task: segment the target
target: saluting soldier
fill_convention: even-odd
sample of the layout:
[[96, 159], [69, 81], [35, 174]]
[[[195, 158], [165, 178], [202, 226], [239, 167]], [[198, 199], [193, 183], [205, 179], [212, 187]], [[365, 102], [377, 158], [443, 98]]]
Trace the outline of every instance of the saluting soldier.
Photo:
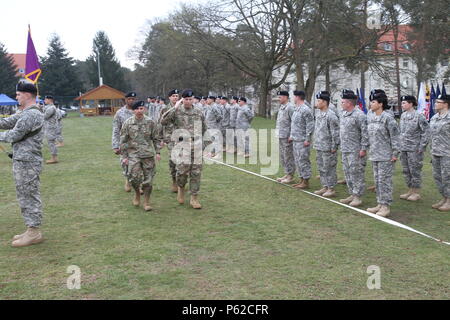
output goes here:
[[132, 108], [136, 100], [136, 96], [137, 96], [135, 92], [130, 92], [126, 94], [125, 99], [126, 104], [116, 112], [113, 120], [112, 137], [112, 148], [115, 154], [120, 155], [120, 163], [122, 167], [122, 173], [125, 178], [125, 184], [124, 188], [126, 192], [130, 192], [131, 188], [127, 176], [127, 166], [124, 164], [120, 148], [120, 132], [125, 121], [129, 118], [133, 116]]
[[293, 143], [289, 141], [291, 126], [292, 117], [294, 112], [294, 108], [289, 102], [289, 93], [286, 91], [278, 91], [277, 94], [279, 98], [280, 103], [280, 107], [277, 115], [276, 128], [276, 132], [279, 139], [279, 151], [280, 161], [286, 174], [282, 177], [277, 178], [277, 181], [283, 183], [290, 183], [294, 180], [295, 166], [293, 147]]
[[369, 152], [369, 159], [372, 163], [378, 205], [372, 208], [368, 208], [367, 211], [383, 217], [390, 216], [390, 206], [392, 203], [393, 183], [392, 178], [395, 163], [398, 159], [400, 148], [399, 131], [398, 126], [394, 118], [385, 111], [389, 108], [387, 96], [383, 90], [376, 89], [371, 91], [370, 100], [370, 107], [373, 113], [368, 119], [368, 127], [370, 151]]
[[135, 192], [135, 196], [133, 202], [133, 206], [140, 206], [140, 187], [142, 187], [144, 198], [143, 208], [146, 212], [152, 210], [150, 203], [150, 197], [152, 190], [152, 184], [156, 169], [155, 158], [158, 162], [160, 158], [161, 141], [159, 128], [155, 122], [148, 117], [144, 115], [146, 111], [144, 101], [139, 101], [133, 104], [132, 108], [134, 115], [126, 120], [121, 129], [120, 148], [124, 165], [128, 166], [127, 176]]
[[51, 155], [51, 159], [46, 161], [47, 164], [54, 164], [58, 163], [58, 150], [56, 144], [57, 135], [58, 129], [58, 113], [54, 104], [54, 98], [50, 95], [46, 95], [44, 101], [45, 104], [44, 109], [44, 120], [45, 118], [44, 127], [44, 135], [47, 140]]
[[172, 181], [171, 191], [174, 193], [178, 193], [178, 189], [176, 181], [176, 166], [172, 159], [171, 155], [174, 144], [172, 140], [172, 135], [174, 128], [173, 124], [169, 122], [165, 124], [162, 124], [161, 119], [163, 114], [164, 114], [169, 110], [174, 107], [179, 99], [179, 95], [180, 93], [178, 89], [174, 89], [168, 92], [169, 103], [160, 109], [159, 114], [159, 121], [161, 133], [163, 139], [163, 143], [167, 146], [169, 158], [169, 168]]
[[0, 142], [12, 143], [13, 153], [12, 157], [13, 163], [12, 169], [16, 187], [17, 198], [27, 230], [23, 233], [13, 237], [12, 247], [21, 247], [39, 243], [44, 241], [40, 228], [43, 214], [40, 192], [40, 175], [42, 168], [42, 146], [44, 133], [42, 129], [44, 124], [44, 114], [36, 105], [37, 88], [31, 83], [22, 82], [17, 85], [16, 92], [18, 101], [20, 106], [20, 111], [8, 118], [0, 118], [0, 129], [9, 130], [4, 132], [0, 132]]
[[176, 163], [176, 180], [178, 188], [178, 193], [177, 200], [180, 204], [184, 204], [185, 198], [185, 186], [189, 179], [191, 197], [190, 204], [194, 209], [201, 209], [202, 207], [198, 199], [200, 187], [204, 145], [203, 140], [203, 136], [207, 129], [205, 119], [201, 110], [193, 105], [193, 90], [187, 89], [182, 92], [182, 99], [172, 108], [162, 115], [161, 123], [164, 125], [172, 124], [175, 130], [180, 130], [180, 135], [175, 143], [174, 150], [172, 157]]
[[310, 151], [314, 126], [314, 117], [311, 108], [305, 105], [305, 91], [294, 91], [295, 110], [292, 117], [289, 141], [293, 143], [294, 158], [300, 180], [298, 184], [293, 185], [294, 188], [305, 189], [309, 188], [309, 180], [311, 177], [311, 172]]
[[320, 175], [321, 189], [314, 192], [315, 194], [324, 196], [325, 197], [334, 197], [336, 194], [334, 188], [337, 182], [337, 175], [336, 171], [337, 159], [337, 151], [340, 144], [339, 127], [339, 120], [335, 113], [328, 108], [330, 100], [330, 94], [326, 91], [319, 91], [316, 95], [316, 107], [319, 111], [316, 115], [314, 134], [314, 142], [313, 147], [316, 151], [317, 159], [317, 165]]
[[430, 123], [431, 133], [431, 151], [432, 157], [433, 175], [437, 186], [440, 193], [444, 198], [432, 206], [433, 208], [443, 212], [447, 212], [450, 211], [450, 115], [449, 111], [450, 99], [450, 95], [444, 95], [442, 94], [437, 97], [435, 105], [436, 113], [432, 118]]
[[342, 159], [343, 168], [349, 193], [349, 197], [340, 200], [341, 203], [348, 204], [353, 207], [359, 207], [362, 203], [361, 198], [365, 189], [365, 171], [367, 159], [367, 151], [369, 147], [367, 121], [366, 115], [358, 108], [356, 108], [357, 96], [352, 90], [344, 89], [341, 96], [342, 99], [341, 104], [343, 111], [340, 118], [340, 135]]
[[420, 192], [422, 178], [421, 176], [425, 151], [430, 139], [430, 134], [429, 125], [424, 115], [416, 111], [417, 101], [414, 96], [401, 96], [403, 114], [402, 112], [400, 121], [400, 138], [401, 162], [403, 169], [403, 174], [407, 185], [409, 189], [407, 193], [400, 195], [400, 198], [411, 201], [416, 201], [421, 199]]

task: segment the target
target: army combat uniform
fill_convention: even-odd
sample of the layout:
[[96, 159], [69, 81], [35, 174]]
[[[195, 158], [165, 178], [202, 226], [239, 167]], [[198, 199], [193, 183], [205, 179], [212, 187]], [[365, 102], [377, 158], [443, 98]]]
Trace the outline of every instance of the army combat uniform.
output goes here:
[[348, 189], [349, 194], [358, 198], [359, 198], [363, 195], [365, 188], [365, 172], [367, 157], [360, 157], [360, 151], [367, 151], [369, 147], [368, 135], [367, 118], [365, 114], [359, 108], [354, 108], [351, 112], [343, 111], [340, 118], [340, 132], [341, 148], [343, 168]]
[[[337, 182], [337, 175], [336, 171], [337, 159], [337, 151], [340, 144], [339, 127], [339, 121], [336, 115], [332, 110], [328, 109], [325, 113], [321, 111], [316, 114], [316, 118], [314, 132], [314, 142], [313, 147], [316, 151], [317, 157], [317, 165], [320, 175], [321, 185], [329, 190], [334, 188]], [[336, 152], [331, 152], [333, 150]], [[327, 193], [322, 194], [326, 195]]]
[[47, 139], [50, 152], [53, 158], [52, 159], [56, 157], [58, 153], [58, 150], [56, 146], [56, 142], [58, 135], [58, 112], [54, 104], [49, 104], [44, 107], [44, 120], [45, 118], [44, 127], [44, 134], [46, 139]]
[[235, 124], [237, 139], [237, 145], [238, 153], [241, 154], [249, 155], [250, 151], [250, 138], [248, 132], [249, 127], [250, 129], [250, 124], [253, 119], [255, 115], [252, 109], [246, 104], [239, 107], [236, 118]]
[[215, 146], [212, 153], [218, 153], [221, 148], [221, 143], [215, 138], [220, 138], [221, 134], [221, 123], [223, 116], [219, 106], [214, 103], [206, 106], [205, 118], [205, 122], [209, 131], [211, 135], [213, 135], [212, 139]]
[[279, 139], [279, 147], [280, 161], [284, 169], [286, 175], [293, 176], [295, 172], [295, 165], [293, 149], [293, 144], [288, 141], [290, 134], [292, 117], [294, 113], [294, 107], [289, 103], [281, 105], [277, 114], [276, 129], [277, 135]]
[[424, 115], [413, 109], [402, 113], [400, 121], [400, 139], [401, 161], [403, 169], [403, 174], [408, 188], [413, 189], [421, 189], [421, 175], [423, 164], [424, 155], [428, 142], [429, 144], [430, 134], [429, 125]]
[[[159, 110], [159, 122], [160, 134], [162, 137], [163, 141], [167, 146], [169, 158], [169, 166], [170, 174], [172, 178], [172, 182], [175, 183], [176, 179], [176, 166], [171, 157], [172, 151], [174, 146], [174, 142], [172, 140], [172, 135], [174, 128], [173, 124], [171, 123], [162, 124], [161, 120], [163, 115], [168, 111], [174, 107], [174, 106], [170, 101]], [[174, 191], [176, 190], [171, 190]]]
[[309, 180], [311, 177], [311, 170], [310, 153], [311, 145], [307, 146], [304, 146], [304, 142], [312, 142], [312, 137], [314, 130], [314, 117], [311, 109], [304, 104], [296, 106], [292, 117], [290, 134], [290, 138], [293, 142], [293, 149], [295, 162], [298, 172], [300, 178], [304, 180]]
[[[120, 134], [122, 127], [126, 120], [134, 115], [132, 110], [127, 108], [127, 106], [124, 106], [118, 110], [114, 117], [113, 123], [112, 136], [112, 149], [120, 149]], [[122, 167], [122, 172], [125, 177], [127, 176], [127, 167], [123, 162], [123, 157], [124, 156], [120, 155], [120, 163]]]
[[42, 168], [42, 145], [44, 133], [42, 129], [44, 122], [44, 115], [36, 105], [32, 105], [8, 118], [0, 118], [0, 129], [5, 129], [10, 131], [0, 132], [0, 142], [12, 143], [13, 149], [13, 174], [15, 182], [17, 198], [25, 224], [30, 228], [36, 228], [41, 225], [43, 213], [40, 192], [40, 175]]

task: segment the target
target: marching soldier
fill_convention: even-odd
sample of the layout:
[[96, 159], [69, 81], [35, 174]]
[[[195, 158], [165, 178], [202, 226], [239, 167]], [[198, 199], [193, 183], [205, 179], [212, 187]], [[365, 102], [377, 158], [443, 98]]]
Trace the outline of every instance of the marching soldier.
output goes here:
[[293, 143], [294, 158], [300, 180], [300, 183], [293, 185], [294, 188], [305, 189], [309, 188], [309, 180], [311, 176], [310, 148], [314, 129], [314, 117], [311, 109], [305, 105], [305, 91], [294, 91], [295, 110], [292, 117], [289, 141]]
[[45, 118], [44, 127], [44, 135], [47, 140], [48, 144], [51, 154], [51, 159], [46, 161], [46, 164], [54, 164], [58, 163], [58, 157], [57, 159], [58, 151], [56, 143], [58, 128], [58, 112], [54, 104], [54, 98], [50, 95], [46, 95], [44, 101], [45, 104], [44, 109], [44, 120]]
[[161, 133], [163, 139], [163, 143], [167, 146], [169, 158], [169, 168], [172, 181], [171, 191], [174, 193], [178, 193], [178, 189], [176, 181], [176, 165], [172, 160], [172, 156], [171, 156], [174, 143], [172, 140], [172, 135], [174, 128], [173, 124], [169, 122], [162, 124], [161, 119], [163, 114], [164, 114], [169, 110], [174, 107], [179, 99], [180, 92], [176, 89], [172, 89], [168, 94], [169, 101], [168, 104], [162, 107], [159, 112], [159, 121]]
[[316, 151], [317, 155], [317, 165], [320, 175], [320, 180], [323, 188], [314, 192], [314, 193], [326, 197], [334, 197], [336, 194], [334, 188], [337, 182], [337, 175], [336, 171], [337, 159], [337, 151], [340, 144], [339, 129], [339, 120], [335, 113], [328, 108], [330, 97], [329, 93], [325, 91], [319, 91], [316, 96], [316, 107], [319, 111], [316, 115], [314, 134], [314, 142], [313, 147]]
[[244, 96], [238, 99], [239, 104], [239, 108], [237, 114], [235, 123], [237, 139], [237, 143], [238, 155], [242, 155], [247, 159], [250, 155], [250, 138], [248, 132], [251, 122], [254, 117], [254, 112], [247, 104], [247, 100]]
[[21, 247], [39, 243], [44, 241], [40, 228], [43, 214], [42, 205], [40, 194], [40, 175], [42, 168], [42, 145], [44, 132], [42, 130], [44, 123], [44, 115], [40, 109], [36, 106], [36, 100], [37, 90], [34, 84], [22, 82], [17, 85], [17, 99], [20, 105], [20, 111], [9, 118], [0, 118], [0, 129], [10, 130], [4, 132], [0, 132], [0, 142], [12, 143], [13, 149], [13, 172], [16, 188], [17, 197], [27, 230], [23, 233], [13, 237], [12, 247]]
[[373, 208], [368, 208], [367, 211], [383, 217], [389, 216], [390, 212], [390, 206], [392, 202], [393, 183], [392, 179], [395, 162], [397, 161], [400, 149], [399, 136], [399, 130], [395, 119], [385, 111], [389, 108], [387, 96], [383, 90], [376, 89], [371, 91], [370, 100], [370, 107], [373, 112], [372, 116], [368, 117], [368, 127], [370, 151], [369, 152], [369, 159], [372, 163], [375, 184], [377, 196], [377, 206]]
[[445, 95], [441, 94], [437, 98], [435, 105], [436, 113], [432, 118], [430, 123], [431, 133], [431, 151], [432, 157], [433, 175], [439, 191], [444, 198], [431, 207], [443, 212], [450, 212], [450, 115], [449, 111], [450, 99], [450, 95]]
[[411, 201], [416, 201], [421, 198], [420, 194], [421, 182], [422, 178], [421, 175], [423, 164], [423, 160], [425, 151], [430, 138], [430, 134], [429, 125], [424, 115], [417, 112], [413, 107], [417, 107], [417, 99], [413, 96], [402, 96], [401, 99], [403, 112], [400, 121], [400, 138], [401, 162], [403, 169], [403, 174], [407, 185], [409, 189], [407, 193], [400, 195], [400, 198]]
[[291, 127], [291, 122], [294, 111], [294, 107], [289, 103], [289, 93], [286, 91], [278, 91], [277, 95], [278, 95], [280, 103], [280, 107], [277, 114], [276, 129], [277, 135], [279, 139], [279, 145], [280, 161], [283, 167], [285, 172], [285, 176], [277, 178], [277, 181], [283, 183], [291, 183], [293, 180], [293, 176], [295, 172], [295, 165], [293, 149], [293, 144], [289, 140], [290, 133]]
[[143, 206], [145, 211], [153, 210], [150, 204], [150, 197], [152, 190], [152, 184], [153, 178], [156, 172], [155, 157], [158, 162], [160, 159], [161, 142], [159, 129], [156, 123], [144, 114], [146, 110], [144, 101], [139, 101], [133, 104], [132, 108], [134, 115], [126, 120], [121, 129], [120, 148], [124, 165], [128, 167], [127, 177], [135, 192], [135, 196], [133, 202], [133, 206], [140, 206], [140, 187], [142, 187], [144, 198], [144, 202]]
[[357, 98], [356, 94], [351, 90], [344, 89], [341, 96], [342, 100], [341, 104], [343, 111], [340, 118], [340, 135], [342, 159], [343, 168], [348, 190], [350, 196], [340, 200], [341, 203], [348, 204], [353, 207], [357, 207], [362, 204], [361, 197], [364, 193], [365, 185], [366, 154], [369, 146], [368, 136], [367, 121], [366, 115], [358, 108], [356, 108]]
[[127, 175], [127, 166], [124, 164], [120, 148], [120, 132], [125, 121], [129, 118], [133, 116], [132, 108], [135, 102], [137, 96], [135, 92], [129, 92], [125, 97], [126, 105], [121, 108], [117, 112], [114, 117], [113, 123], [112, 136], [112, 148], [115, 154], [120, 156], [120, 163], [122, 167], [122, 172], [125, 177], [125, 184], [124, 188], [126, 192], [131, 192], [131, 187], [128, 180]]
[[[185, 198], [185, 186], [189, 178], [190, 191], [191, 195], [190, 204], [194, 209], [201, 209], [202, 207], [198, 200], [198, 196], [200, 188], [202, 166], [203, 160], [203, 136], [207, 129], [204, 116], [201, 110], [193, 106], [193, 93], [191, 89], [187, 89], [182, 92], [182, 98], [177, 104], [162, 115], [161, 123], [164, 125], [172, 124], [174, 130], [181, 129], [185, 133], [177, 139], [172, 157], [176, 163], [176, 180], [178, 188], [178, 194], [177, 199], [180, 204], [184, 204]], [[189, 132], [188, 136], [184, 135]]]

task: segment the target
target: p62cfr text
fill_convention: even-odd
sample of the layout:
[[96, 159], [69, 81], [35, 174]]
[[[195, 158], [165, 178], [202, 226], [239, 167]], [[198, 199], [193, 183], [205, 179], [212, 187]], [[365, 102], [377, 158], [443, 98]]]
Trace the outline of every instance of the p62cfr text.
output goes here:
[[269, 310], [268, 305], [264, 305], [252, 304], [248, 305], [242, 304], [230, 305], [226, 304], [225, 308], [214, 306], [197, 306], [190, 304], [188, 306], [184, 306], [182, 312], [183, 315], [208, 315], [211, 319], [217, 315], [269, 315]]

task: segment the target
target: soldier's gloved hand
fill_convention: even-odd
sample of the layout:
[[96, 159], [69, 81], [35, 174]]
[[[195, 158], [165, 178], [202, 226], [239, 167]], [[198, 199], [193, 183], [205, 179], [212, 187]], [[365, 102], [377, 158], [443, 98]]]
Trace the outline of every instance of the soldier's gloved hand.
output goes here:
[[120, 149], [118, 148], [114, 148], [116, 149], [113, 149], [115, 154], [117, 155], [120, 154]]
[[124, 165], [128, 165], [129, 162], [127, 158], [125, 159], [123, 159], [122, 162]]

